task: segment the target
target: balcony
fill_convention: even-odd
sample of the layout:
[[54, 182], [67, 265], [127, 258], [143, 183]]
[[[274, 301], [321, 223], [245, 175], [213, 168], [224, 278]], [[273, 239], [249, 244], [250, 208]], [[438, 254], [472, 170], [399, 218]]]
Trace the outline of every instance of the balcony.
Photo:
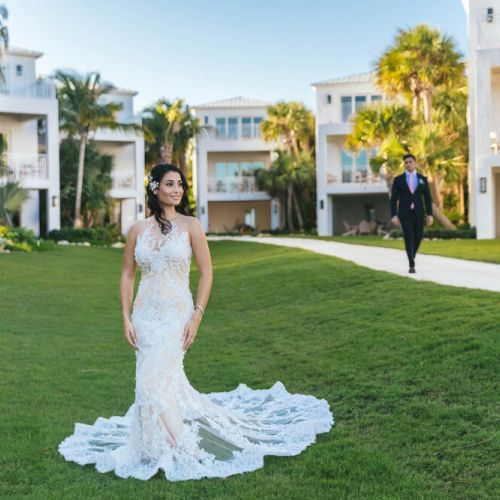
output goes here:
[[384, 184], [385, 186], [385, 181], [381, 175], [370, 173], [372, 172], [343, 172], [342, 176], [338, 176], [330, 174], [327, 174], [327, 185], [348, 184]]
[[6, 177], [14, 179], [22, 183], [26, 181], [48, 180], [48, 156], [45, 154], [26, 154], [4, 153], [1, 156], [1, 164], [6, 170]]
[[4, 84], [0, 86], [0, 97], [6, 96], [42, 99], [55, 99], [56, 95], [55, 84], [53, 80], [49, 79], [39, 79], [32, 83], [21, 87], [15, 87]]
[[257, 188], [256, 180], [254, 176], [234, 176], [230, 177], [208, 177], [208, 193], [227, 194], [256, 193], [263, 192]]

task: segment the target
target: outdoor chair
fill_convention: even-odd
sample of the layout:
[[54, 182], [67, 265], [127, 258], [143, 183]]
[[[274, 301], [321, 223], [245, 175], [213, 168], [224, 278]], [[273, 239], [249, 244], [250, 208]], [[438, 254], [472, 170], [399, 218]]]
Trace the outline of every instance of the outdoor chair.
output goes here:
[[358, 231], [358, 225], [351, 225], [347, 222], [344, 219], [343, 223], [346, 230], [347, 231], [343, 233], [342, 236], [353, 236], [357, 235]]

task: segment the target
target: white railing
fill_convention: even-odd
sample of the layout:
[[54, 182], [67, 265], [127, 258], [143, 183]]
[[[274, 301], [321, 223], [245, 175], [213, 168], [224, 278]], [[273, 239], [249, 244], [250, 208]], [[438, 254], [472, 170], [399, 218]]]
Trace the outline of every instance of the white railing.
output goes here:
[[48, 156], [45, 154], [26, 154], [4, 153], [1, 156], [1, 165], [0, 170], [6, 169], [6, 177], [9, 177], [21, 182], [25, 180], [48, 179]]
[[327, 174], [327, 185], [352, 184], [385, 184], [385, 181], [381, 175], [374, 174], [370, 172], [344, 172], [339, 176], [331, 174]]
[[231, 177], [208, 177], [208, 193], [215, 193], [228, 194], [237, 193], [251, 193], [260, 192], [257, 185], [256, 180], [254, 176], [235, 176]]
[[4, 86], [6, 84], [0, 84], [0, 95], [6, 96], [21, 97], [45, 99], [55, 99], [56, 96], [55, 85], [54, 81], [49, 79], [39, 79], [32, 83], [21, 87]]
[[118, 173], [112, 172], [112, 189], [121, 190], [135, 190], [135, 175], [133, 174], [122, 173]]

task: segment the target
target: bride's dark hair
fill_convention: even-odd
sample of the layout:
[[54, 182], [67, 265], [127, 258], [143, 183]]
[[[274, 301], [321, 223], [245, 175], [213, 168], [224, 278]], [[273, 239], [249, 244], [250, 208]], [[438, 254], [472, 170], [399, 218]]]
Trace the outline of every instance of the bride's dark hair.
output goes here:
[[188, 184], [185, 176], [179, 168], [171, 164], [163, 163], [154, 166], [148, 175], [147, 196], [147, 205], [149, 209], [154, 216], [160, 227], [162, 233], [166, 234], [170, 232], [172, 225], [167, 219], [163, 217], [163, 210], [157, 195], [154, 192], [150, 183], [157, 183], [158, 188], [165, 174], [169, 172], [175, 172], [180, 175], [183, 189], [183, 195], [180, 203], [175, 208], [177, 212], [185, 215], [189, 215], [188, 203]]

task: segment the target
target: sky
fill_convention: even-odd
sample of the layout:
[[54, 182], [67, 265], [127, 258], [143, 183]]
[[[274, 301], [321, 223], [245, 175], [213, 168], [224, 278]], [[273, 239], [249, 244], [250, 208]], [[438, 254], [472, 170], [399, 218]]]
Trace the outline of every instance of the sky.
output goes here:
[[268, 101], [299, 100], [312, 109], [315, 98], [310, 83], [370, 70], [376, 60], [391, 43], [398, 29], [425, 23], [438, 28], [455, 39], [458, 49], [466, 56], [466, 17], [460, 0], [249, 0], [2, 0], [9, 11], [8, 27], [11, 45], [40, 51], [45, 54], [37, 61], [37, 73], [49, 76], [55, 69], [70, 68], [80, 72], [99, 71], [104, 79], [117, 86], [139, 91], [134, 103], [137, 111], [163, 97], [170, 99], [182, 97], [192, 105], [238, 96], [248, 97]]

